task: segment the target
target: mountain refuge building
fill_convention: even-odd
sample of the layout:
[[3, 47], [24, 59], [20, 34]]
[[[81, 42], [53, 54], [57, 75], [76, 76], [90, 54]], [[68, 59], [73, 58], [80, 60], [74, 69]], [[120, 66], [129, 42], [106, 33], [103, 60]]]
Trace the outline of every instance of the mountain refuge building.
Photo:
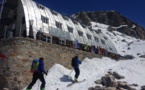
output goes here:
[[37, 40], [41, 40], [50, 43], [62, 45], [70, 47], [72, 45], [77, 42], [77, 44], [79, 47], [79, 49], [83, 49], [87, 43], [88, 46], [93, 46], [102, 48], [112, 53], [117, 53], [116, 49], [112, 42], [102, 33], [100, 29], [93, 29], [90, 27], [80, 23], [73, 19], [67, 16], [64, 16], [57, 12], [48, 8], [47, 7], [32, 0], [3, 0], [3, 1], [1, 4], [0, 23], [0, 39], [17, 37], [21, 37], [32, 38]]

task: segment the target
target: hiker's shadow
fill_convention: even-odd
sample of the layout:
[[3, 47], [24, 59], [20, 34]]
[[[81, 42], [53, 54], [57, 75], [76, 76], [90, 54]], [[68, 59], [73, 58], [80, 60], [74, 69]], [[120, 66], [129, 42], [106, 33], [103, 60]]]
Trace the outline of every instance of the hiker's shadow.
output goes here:
[[73, 81], [72, 78], [67, 75], [63, 75], [60, 79], [60, 81], [65, 82], [72, 82]]

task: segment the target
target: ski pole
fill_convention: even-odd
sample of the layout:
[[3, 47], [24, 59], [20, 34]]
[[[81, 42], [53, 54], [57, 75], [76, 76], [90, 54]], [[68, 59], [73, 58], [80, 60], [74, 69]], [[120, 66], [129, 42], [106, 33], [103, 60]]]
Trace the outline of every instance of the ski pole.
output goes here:
[[70, 75], [73, 71], [73, 68], [70, 73]]
[[70, 76], [73, 71], [73, 68], [70, 73], [67, 75]]

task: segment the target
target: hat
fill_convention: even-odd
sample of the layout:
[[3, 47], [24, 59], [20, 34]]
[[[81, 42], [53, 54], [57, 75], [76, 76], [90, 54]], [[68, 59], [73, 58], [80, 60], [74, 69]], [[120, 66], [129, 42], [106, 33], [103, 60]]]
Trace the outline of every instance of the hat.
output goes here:
[[78, 59], [78, 56], [76, 54], [75, 58]]
[[40, 57], [39, 60], [44, 60], [44, 58], [42, 57]]

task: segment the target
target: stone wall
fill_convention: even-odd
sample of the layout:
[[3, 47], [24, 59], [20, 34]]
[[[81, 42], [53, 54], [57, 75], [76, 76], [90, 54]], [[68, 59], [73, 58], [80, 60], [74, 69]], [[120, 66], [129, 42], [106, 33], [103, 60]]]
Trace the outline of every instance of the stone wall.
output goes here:
[[8, 88], [11, 90], [19, 90], [22, 88], [23, 88], [30, 83], [32, 76], [29, 71], [30, 69], [32, 60], [36, 58], [43, 57], [44, 57], [45, 67], [46, 71], [47, 70], [55, 63], [59, 63], [68, 68], [71, 68], [71, 58], [76, 54], [78, 54], [80, 59], [82, 60], [86, 57], [90, 58], [95, 57], [100, 57], [99, 55], [93, 54], [79, 50], [62, 46], [41, 41], [27, 38], [12, 38], [10, 39], [0, 40], [0, 52], [6, 55], [7, 58], [6, 61], [0, 59], [0, 90], [1, 90], [4, 88]]

